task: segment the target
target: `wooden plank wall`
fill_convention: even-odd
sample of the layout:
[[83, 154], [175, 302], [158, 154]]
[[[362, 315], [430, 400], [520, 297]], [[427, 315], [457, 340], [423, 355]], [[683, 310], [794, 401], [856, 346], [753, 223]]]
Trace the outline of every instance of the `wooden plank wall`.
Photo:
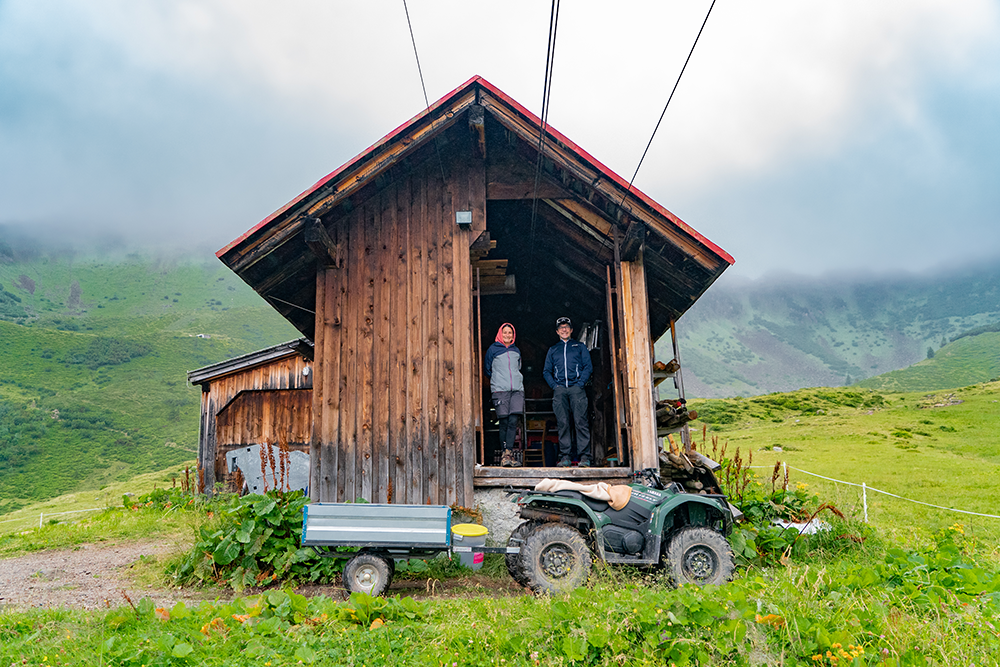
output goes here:
[[[216, 461], [219, 453], [217, 416], [242, 392], [268, 390], [312, 389], [313, 384], [312, 363], [297, 353], [228, 375], [213, 379], [203, 386], [201, 405], [202, 412], [201, 417], [199, 447], [199, 462], [203, 471], [207, 491], [211, 493], [214, 481], [224, 481], [226, 472], [224, 467], [217, 468]], [[311, 421], [311, 413], [299, 413], [297, 417], [301, 421], [297, 429], [307, 429]], [[305, 368], [310, 368], [310, 373], [304, 373]]]
[[647, 292], [642, 250], [632, 262], [620, 262], [621, 288], [621, 302], [623, 310], [622, 333], [623, 345], [626, 361], [628, 404], [633, 468], [637, 470], [645, 468], [658, 466], [658, 448], [655, 419], [655, 404], [653, 400], [651, 344]]
[[241, 392], [220, 411], [215, 421], [216, 435], [216, 452], [215, 461], [216, 481], [226, 482], [233, 477], [225, 460], [230, 451], [257, 444], [286, 444], [290, 450], [308, 452], [311, 432], [312, 395], [309, 389], [282, 389], [278, 390], [254, 390]]
[[263, 390], [242, 392], [217, 415], [217, 447], [222, 448], [266, 443], [275, 444], [282, 442], [289, 445], [308, 445], [311, 434], [311, 414], [312, 396], [309, 390]]
[[[326, 224], [345, 251], [343, 266], [322, 268], [317, 272], [316, 385], [313, 396], [314, 427], [312, 441], [312, 500], [331, 502], [353, 501], [358, 498], [377, 503], [444, 504], [471, 505], [474, 449], [471, 270], [468, 251], [474, 229], [462, 229], [455, 224], [455, 210], [466, 210], [473, 198], [482, 197], [482, 217], [485, 213], [485, 192], [475, 192], [476, 171], [467, 167], [470, 160], [447, 159], [443, 166], [436, 156], [384, 185], [346, 216]], [[443, 167], [452, 171], [443, 182], [441, 174]]]

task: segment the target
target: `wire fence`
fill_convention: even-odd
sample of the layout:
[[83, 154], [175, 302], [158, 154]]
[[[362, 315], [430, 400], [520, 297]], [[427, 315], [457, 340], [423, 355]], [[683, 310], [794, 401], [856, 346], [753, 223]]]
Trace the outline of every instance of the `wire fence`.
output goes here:
[[[102, 511], [108, 508], [105, 507], [98, 508], [92, 508], [61, 512], [39, 513], [38, 527], [41, 528], [44, 522], [44, 516], [52, 517], [94, 511]], [[29, 516], [12, 519], [0, 520], [0, 524], [4, 523], [33, 521], [33, 518]]]
[[[970, 511], [933, 504], [909, 498], [870, 486], [863, 482], [859, 483], [836, 479], [801, 469], [781, 463], [786, 476], [788, 469], [839, 484], [856, 487], [862, 489], [862, 500], [864, 516], [864, 522], [869, 523], [867, 494], [869, 491], [881, 494], [912, 503], [946, 511], [982, 517], [1000, 519], [1000, 516]], [[773, 466], [748, 466], [754, 469], [773, 469]]]
[[[787, 476], [787, 469], [838, 484], [860, 488], [862, 492], [862, 503], [865, 523], [869, 523], [867, 493], [871, 492], [886, 495], [907, 502], [946, 511], [981, 517], [1000, 519], [1000, 515], [989, 514], [942, 506], [913, 499], [867, 485], [865, 482], [858, 483], [838, 479], [822, 475], [782, 463], [783, 470]], [[62, 512], [40, 513], [38, 524], [40, 529], [44, 524], [44, 516], [52, 517], [85, 512], [100, 511], [108, 508], [100, 507]], [[25, 522], [32, 520], [30, 516], [13, 519], [0, 520], [0, 524], [14, 522]], [[773, 466], [748, 466], [752, 469], [773, 469]]]

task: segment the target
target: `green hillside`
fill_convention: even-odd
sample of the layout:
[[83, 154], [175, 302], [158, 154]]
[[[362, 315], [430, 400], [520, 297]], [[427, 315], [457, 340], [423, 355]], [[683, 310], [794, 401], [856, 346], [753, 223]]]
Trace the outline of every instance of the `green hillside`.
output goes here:
[[[775, 461], [788, 464], [793, 485], [802, 482], [844, 511], [856, 517], [863, 514], [860, 483], [914, 500], [971, 512], [997, 515], [1000, 492], [995, 480], [1000, 472], [1000, 443], [995, 436], [1000, 427], [1000, 381], [936, 392], [882, 393], [864, 389], [822, 388], [744, 398], [696, 400], [690, 403], [699, 413], [699, 421], [692, 424], [695, 442], [702, 442], [702, 424], [708, 425], [707, 444], [698, 449], [721, 459], [720, 451], [713, 451], [711, 437], [717, 437], [717, 449], [726, 446], [730, 458], [738, 447], [745, 462], [750, 455], [760, 477], [769, 481]], [[991, 545], [1000, 537], [1000, 520], [983, 518], [928, 507], [869, 491], [867, 501], [871, 523], [896, 535], [901, 543], [960, 522], [967, 525]], [[837, 484], [814, 475], [850, 482], [858, 486]]]
[[[740, 285], [720, 280], [677, 323], [688, 394], [705, 398], [787, 391], [802, 387], [848, 385], [914, 364], [927, 357], [927, 349], [939, 350], [954, 337], [975, 327], [994, 328], [1000, 321], [1000, 261], [955, 273], [891, 278], [762, 280]], [[668, 339], [657, 342], [657, 358], [671, 358]], [[956, 378], [957, 386], [996, 376]]]
[[21, 254], [7, 246], [0, 256], [0, 455], [0, 514], [23, 504], [124, 479], [193, 458], [197, 448], [199, 391], [186, 383], [186, 371], [293, 338], [299, 334], [216, 259], [163, 260], [132, 254], [113, 261], [52, 255], [37, 251]]
[[966, 386], [972, 384], [991, 381], [1000, 378], [1000, 332], [987, 332], [972, 336], [963, 336], [938, 350], [934, 355], [907, 368], [891, 372], [860, 382], [858, 386], [879, 391], [933, 391]]

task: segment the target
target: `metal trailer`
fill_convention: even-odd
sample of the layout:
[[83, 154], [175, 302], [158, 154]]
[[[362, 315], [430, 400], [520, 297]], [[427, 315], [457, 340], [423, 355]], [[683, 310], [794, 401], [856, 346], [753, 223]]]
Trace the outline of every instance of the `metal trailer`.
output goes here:
[[[343, 503], [314, 503], [304, 506], [301, 545], [314, 548], [321, 556], [347, 559], [343, 572], [344, 585], [350, 592], [364, 592], [374, 596], [383, 594], [391, 584], [395, 571], [395, 560], [431, 557], [441, 553], [520, 553], [519, 547], [492, 547], [455, 545], [452, 536], [451, 507], [439, 505], [418, 505]], [[336, 551], [342, 547], [354, 547], [357, 551]]]

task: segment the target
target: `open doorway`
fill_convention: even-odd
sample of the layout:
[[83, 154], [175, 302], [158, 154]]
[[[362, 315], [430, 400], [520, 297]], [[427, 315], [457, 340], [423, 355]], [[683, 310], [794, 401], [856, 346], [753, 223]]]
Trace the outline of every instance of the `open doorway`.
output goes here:
[[[473, 279], [479, 283], [479, 316], [481, 323], [480, 356], [492, 344], [502, 324], [509, 321], [516, 329], [516, 344], [521, 351], [526, 404], [515, 447], [525, 467], [552, 467], [558, 458], [558, 429], [552, 406], [552, 392], [542, 376], [547, 350], [558, 341], [555, 322], [560, 316], [572, 319], [573, 338], [588, 345], [594, 370], [587, 387], [593, 465], [626, 465], [618, 447], [614, 372], [612, 366], [612, 345], [608, 325], [608, 268], [614, 257], [594, 255], [595, 238], [584, 244], [578, 238], [584, 232], [540, 201], [533, 220], [531, 200], [490, 200], [487, 212], [487, 231], [492, 247], [474, 266]], [[484, 376], [482, 388], [482, 432], [481, 465], [499, 466], [501, 449], [499, 430], [491, 399], [489, 382]]]

